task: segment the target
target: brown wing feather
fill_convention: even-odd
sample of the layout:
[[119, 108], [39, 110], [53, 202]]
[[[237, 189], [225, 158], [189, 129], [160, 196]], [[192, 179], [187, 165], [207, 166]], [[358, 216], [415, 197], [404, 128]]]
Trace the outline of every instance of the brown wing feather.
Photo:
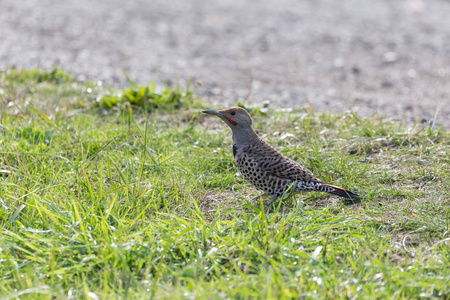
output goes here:
[[289, 158], [285, 156], [267, 143], [262, 141], [258, 144], [242, 148], [243, 153], [251, 157], [257, 164], [260, 169], [273, 175], [278, 177], [296, 180], [316, 182], [321, 182], [311, 171]]

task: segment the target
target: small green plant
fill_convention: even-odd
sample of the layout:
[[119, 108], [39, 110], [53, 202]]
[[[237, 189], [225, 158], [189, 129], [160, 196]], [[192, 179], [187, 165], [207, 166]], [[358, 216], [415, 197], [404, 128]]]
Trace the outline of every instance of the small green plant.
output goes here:
[[138, 86], [133, 83], [131, 88], [128, 88], [121, 91], [110, 94], [104, 95], [100, 98], [100, 101], [95, 105], [104, 108], [112, 108], [122, 104], [128, 103], [135, 107], [141, 107], [150, 112], [157, 110], [171, 111], [191, 107], [194, 102], [194, 97], [193, 92], [188, 89], [184, 90], [179, 87], [172, 90], [167, 84], [165, 89], [159, 92], [155, 92], [155, 84], [153, 81], [150, 86]]
[[49, 145], [51, 141], [54, 131], [52, 130], [48, 130], [42, 131], [36, 128], [32, 127], [27, 127], [25, 128], [16, 130], [16, 136], [23, 138], [34, 144], [45, 143], [43, 144]]
[[32, 70], [20, 69], [10, 69], [5, 72], [6, 80], [10, 82], [37, 82], [35, 83], [47, 82], [57, 84], [59, 84], [73, 81], [73, 76], [67, 73], [63, 70], [55, 66], [52, 70], [48, 71], [41, 71], [38, 67]]

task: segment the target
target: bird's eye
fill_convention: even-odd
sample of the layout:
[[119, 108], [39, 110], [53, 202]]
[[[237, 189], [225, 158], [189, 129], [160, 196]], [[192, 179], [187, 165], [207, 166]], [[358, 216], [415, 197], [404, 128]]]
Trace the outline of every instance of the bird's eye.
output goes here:
[[237, 113], [234, 111], [233, 111], [229, 114], [234, 115]]

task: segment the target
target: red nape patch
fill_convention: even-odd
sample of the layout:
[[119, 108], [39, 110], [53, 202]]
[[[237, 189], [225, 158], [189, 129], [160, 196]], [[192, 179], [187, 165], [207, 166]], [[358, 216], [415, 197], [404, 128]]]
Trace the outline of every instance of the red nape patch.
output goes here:
[[225, 118], [231, 123], [231, 124], [236, 126], [237, 125], [239, 124], [237, 122], [233, 120], [228, 117]]

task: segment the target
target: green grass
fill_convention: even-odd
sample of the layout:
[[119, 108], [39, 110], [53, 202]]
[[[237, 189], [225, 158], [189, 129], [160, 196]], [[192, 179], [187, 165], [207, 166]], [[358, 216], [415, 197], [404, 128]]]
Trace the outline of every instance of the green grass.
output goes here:
[[[239, 177], [232, 156], [230, 130], [218, 119], [200, 114], [200, 106], [207, 107], [182, 88], [167, 87], [157, 95], [180, 95], [154, 107], [152, 97], [134, 103], [122, 97], [110, 108], [98, 104], [104, 95], [127, 94], [92, 82], [81, 84], [73, 81], [71, 76], [58, 69], [50, 72], [9, 70], [0, 74], [1, 111], [0, 134], [0, 299], [7, 299], [192, 299], [243, 299], [251, 298], [282, 299], [300, 298], [317, 299], [400, 299], [423, 298], [449, 299], [450, 292], [450, 133], [443, 130], [416, 127], [412, 129], [379, 117], [363, 118], [353, 114], [337, 115], [303, 111], [281, 112], [261, 108], [251, 109], [256, 129], [261, 136], [283, 152], [311, 169], [321, 179], [366, 194], [361, 204], [346, 205], [338, 198], [321, 193], [292, 197], [279, 202], [273, 212], [264, 213], [261, 203], [247, 202], [258, 192]], [[156, 93], [155, 87], [134, 87], [130, 90]]]

